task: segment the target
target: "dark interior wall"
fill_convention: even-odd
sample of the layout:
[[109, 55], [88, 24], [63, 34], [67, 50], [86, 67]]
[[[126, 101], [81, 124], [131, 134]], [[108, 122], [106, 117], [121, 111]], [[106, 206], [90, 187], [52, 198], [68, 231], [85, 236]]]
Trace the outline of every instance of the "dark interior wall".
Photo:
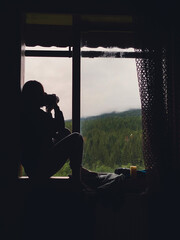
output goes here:
[[[38, 0], [38, 1], [33, 0], [29, 3], [26, 1], [11, 1], [7, 3], [4, 0], [4, 5], [1, 9], [1, 57], [2, 61], [0, 66], [1, 70], [1, 103], [3, 103], [1, 107], [1, 150], [1, 162], [2, 170], [0, 176], [4, 177], [8, 175], [5, 169], [8, 169], [8, 174], [11, 178], [16, 178], [18, 169], [18, 159], [20, 158], [19, 133], [18, 125], [19, 123], [18, 117], [19, 103], [21, 64], [21, 32], [22, 14], [25, 12], [40, 12], [81, 13], [89, 13], [94, 14], [98, 13], [103, 14], [122, 14], [124, 13], [136, 15], [142, 19], [142, 31], [147, 30], [145, 22], [152, 28], [158, 30], [157, 25], [162, 26], [172, 33], [171, 26], [174, 20], [175, 10], [176, 6], [167, 2], [153, 1], [148, 2], [144, 1], [134, 1], [130, 0], [126, 1], [122, 1], [112, 0], [111, 3], [108, 1], [96, 1], [94, 0], [84, 5], [81, 1], [67, 1], [69, 2], [52, 0], [51, 3]], [[177, 80], [178, 72], [178, 68], [177, 64], [178, 54], [176, 50], [174, 50], [173, 60], [174, 64], [173, 71], [173, 78]], [[178, 86], [177, 81], [172, 88], [176, 89], [176, 97], [174, 100], [176, 103], [176, 112], [178, 108]], [[176, 37], [174, 41], [178, 47], [178, 38]], [[176, 24], [175, 32], [177, 32], [178, 24]], [[178, 155], [178, 149], [176, 149]]]
[[8, 10], [1, 13], [1, 67], [1, 95], [1, 131], [1, 169], [2, 169], [1, 174], [2, 178], [8, 175], [14, 177], [18, 174], [13, 170], [17, 168], [16, 167], [16, 156], [18, 152], [18, 137], [19, 133], [18, 128], [19, 95], [20, 91], [20, 67], [21, 45], [21, 18], [20, 13], [15, 12]]
[[0, 187], [1, 191], [0, 210], [0, 239], [11, 239], [10, 235], [15, 236], [18, 230], [16, 223], [19, 209], [19, 203], [17, 187], [18, 163], [20, 156], [19, 131], [19, 104], [20, 82], [20, 61], [21, 51], [20, 53], [21, 45], [21, 16], [20, 12], [10, 8], [1, 8], [0, 13], [1, 32], [0, 43], [1, 48], [0, 75], [0, 90], [1, 112], [0, 135], [0, 140], [1, 144], [0, 151]]
[[172, 32], [172, 57], [171, 61], [172, 71], [172, 80], [170, 84], [170, 89], [172, 100], [172, 104], [171, 108], [172, 114], [172, 124], [171, 122], [172, 130], [172, 137], [170, 140], [172, 148], [172, 154], [170, 160], [173, 167], [174, 172], [177, 178], [177, 183], [178, 185], [179, 177], [180, 157], [180, 73], [179, 69], [180, 65], [180, 46], [179, 48], [180, 40], [180, 31], [179, 33], [180, 27], [177, 20], [175, 25], [174, 23], [174, 29]]
[[33, 11], [38, 12], [55, 12], [90, 13], [108, 13], [127, 12], [128, 8], [131, 12], [134, 5], [128, 0], [125, 5], [123, 1], [121, 7], [117, 7], [117, 2], [119, 5], [119, 1], [115, 1], [111, 4], [107, 1], [92, 1], [88, 4], [84, 4], [80, 1], [68, 1], [68, 3], [64, 1], [59, 1], [53, 0], [51, 4], [43, 1], [2, 1], [1, 4], [1, 36], [0, 40], [1, 46], [1, 62], [0, 66], [1, 72], [1, 129], [1, 154], [0, 158], [2, 171], [1, 171], [0, 175], [4, 180], [7, 176], [12, 179], [17, 177], [17, 170], [19, 155], [19, 124], [18, 118], [19, 104], [20, 82], [21, 69], [20, 71], [21, 61], [21, 26], [22, 14], [25, 12], [29, 12]]
[[[125, 12], [137, 13], [142, 16], [148, 13], [150, 17], [154, 14], [153, 10], [155, 9], [156, 15], [161, 9], [161, 14], [165, 17], [168, 7], [164, 5], [157, 5], [157, 2], [153, 7], [153, 0], [148, 5], [146, 1], [142, 4], [138, 2], [128, 1], [120, 3], [116, 1], [111, 2], [111, 6], [107, 1], [90, 1], [89, 3], [81, 4], [77, 4], [77, 1], [69, 2], [56, 5], [51, 2], [51, 5], [48, 3], [43, 4], [44, 1], [31, 1], [31, 5], [20, 3], [18, 5], [17, 1], [12, 1], [12, 6], [5, 3], [3, 7], [1, 7], [0, 17], [1, 31], [0, 44], [1, 48], [0, 79], [1, 84], [0, 86], [1, 92], [0, 96], [1, 102], [1, 113], [0, 136], [1, 143], [0, 152], [0, 179], [1, 199], [0, 210], [1, 214], [0, 223], [3, 227], [5, 234], [9, 233], [9, 240], [11, 234], [18, 236], [18, 224], [17, 220], [20, 205], [20, 196], [18, 190], [18, 186], [16, 183], [18, 172], [18, 162], [20, 158], [19, 129], [19, 117], [18, 119], [19, 107], [20, 81], [21, 51], [21, 22], [22, 12], [27, 11], [35, 11], [39, 12], [48, 11], [53, 12], [92, 13], [127, 13]], [[179, 106], [180, 102], [179, 91], [180, 91], [179, 76], [179, 51], [174, 50], [174, 55], [172, 56], [173, 72], [173, 76], [174, 82], [172, 88], [176, 94], [174, 98], [174, 114], [180, 116], [180, 110]], [[174, 138], [174, 134], [171, 139], [174, 139], [174, 145], [178, 140], [178, 136], [180, 135], [179, 124], [180, 117], [176, 117], [176, 128], [179, 132]], [[175, 157], [177, 165], [179, 165], [179, 146], [175, 145], [171, 147], [177, 152]], [[179, 43], [179, 38], [176, 36], [173, 41], [178, 49]], [[173, 11], [170, 5], [169, 12]], [[164, 12], [162, 12], [163, 6], [165, 6]], [[5, 239], [1, 236], [0, 234], [0, 239]], [[179, 32], [176, 28], [175, 32]], [[177, 23], [177, 28], [180, 26]], [[176, 131], [174, 128], [172, 131]]]

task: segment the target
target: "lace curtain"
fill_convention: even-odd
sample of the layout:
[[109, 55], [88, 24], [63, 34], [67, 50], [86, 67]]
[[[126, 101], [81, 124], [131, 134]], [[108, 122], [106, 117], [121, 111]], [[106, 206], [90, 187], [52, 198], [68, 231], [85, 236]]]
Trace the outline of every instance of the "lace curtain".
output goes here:
[[159, 175], [163, 175], [167, 169], [168, 161], [168, 120], [168, 80], [167, 49], [161, 46], [156, 48], [150, 48], [142, 50], [136, 49], [136, 51], [140, 51], [146, 54], [146, 58], [136, 59], [136, 63], [140, 93], [142, 112], [143, 141], [143, 152], [144, 156], [145, 166], [147, 170], [153, 169], [157, 170]]

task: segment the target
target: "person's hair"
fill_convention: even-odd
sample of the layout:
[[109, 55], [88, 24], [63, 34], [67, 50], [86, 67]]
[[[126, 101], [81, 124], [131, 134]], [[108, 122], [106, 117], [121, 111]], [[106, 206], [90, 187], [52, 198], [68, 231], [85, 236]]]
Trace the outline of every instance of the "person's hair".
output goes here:
[[39, 107], [43, 106], [44, 96], [44, 89], [41, 83], [35, 80], [29, 80], [29, 81], [25, 83], [22, 89], [22, 98], [23, 104], [24, 106], [33, 107]]

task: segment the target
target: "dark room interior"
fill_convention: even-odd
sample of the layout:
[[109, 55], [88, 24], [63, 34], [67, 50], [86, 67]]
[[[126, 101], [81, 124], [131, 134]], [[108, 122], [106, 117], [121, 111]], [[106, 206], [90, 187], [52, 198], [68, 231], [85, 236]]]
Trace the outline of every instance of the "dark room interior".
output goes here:
[[[0, 181], [0, 236], [1, 240], [18, 239], [84, 239], [94, 240], [119, 239], [128, 240], [143, 239], [151, 240], [158, 239], [175, 239], [178, 233], [179, 221], [179, 178], [180, 156], [180, 121], [179, 44], [180, 36], [179, 29], [180, 25], [177, 1], [143, 1], [133, 0], [123, 1], [119, 0], [105, 1], [63, 1], [52, 0], [51, 2], [34, 1], [2, 1], [0, 5], [1, 31], [1, 95], [1, 143], [0, 162], [1, 166]], [[122, 49], [131, 48], [135, 49], [134, 53], [128, 52], [123, 57], [136, 59], [136, 63], [141, 102], [143, 141], [143, 152], [146, 176], [143, 182], [137, 179], [126, 189], [121, 191], [78, 193], [73, 190], [68, 177], [52, 178], [45, 182], [32, 182], [26, 177], [20, 177], [21, 146], [20, 141], [20, 96], [22, 84], [24, 80], [24, 59], [28, 56], [47, 56], [72, 58], [72, 132], [80, 132], [80, 112], [81, 56], [90, 58], [99, 57], [104, 53], [100, 51], [80, 51], [83, 46], [94, 49], [100, 47], [108, 48], [117, 47]], [[38, 45], [44, 47], [67, 47], [66, 51], [38, 51], [26, 50], [25, 47], [33, 47]], [[121, 53], [116, 53], [115, 58], [121, 57]]]

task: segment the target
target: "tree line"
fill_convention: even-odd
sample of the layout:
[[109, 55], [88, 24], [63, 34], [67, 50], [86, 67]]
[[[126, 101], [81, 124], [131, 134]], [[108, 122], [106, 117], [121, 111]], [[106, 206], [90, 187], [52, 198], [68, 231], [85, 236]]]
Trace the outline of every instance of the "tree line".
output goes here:
[[[93, 117], [85, 118], [81, 119], [81, 133], [83, 137], [84, 141], [83, 166], [91, 170], [98, 172], [114, 172], [115, 168], [124, 167], [128, 168], [131, 165], [136, 165], [139, 170], [144, 168], [144, 163], [142, 151], [142, 133], [141, 112], [140, 108], [135, 110], [131, 110], [120, 113], [113, 113], [105, 114]], [[64, 176], [72, 173], [69, 167], [69, 163], [66, 163], [62, 169], [55, 176]], [[66, 121], [66, 128], [72, 129], [72, 121]]]
[[[136, 165], [139, 170], [144, 169], [144, 163], [142, 149], [142, 125], [141, 112], [140, 108], [135, 110], [131, 110], [119, 113], [115, 112], [92, 117], [84, 118], [81, 119], [81, 133], [83, 137], [84, 141], [83, 162], [83, 166], [93, 171], [100, 172], [114, 172], [115, 169], [121, 167], [128, 168], [132, 165]], [[69, 166], [69, 160], [57, 174], [56, 172], [55, 176], [66, 176], [71, 174], [71, 170]], [[69, 120], [65, 122], [66, 127], [72, 131], [72, 122], [73, 121]], [[22, 175], [25, 175], [24, 170]]]

